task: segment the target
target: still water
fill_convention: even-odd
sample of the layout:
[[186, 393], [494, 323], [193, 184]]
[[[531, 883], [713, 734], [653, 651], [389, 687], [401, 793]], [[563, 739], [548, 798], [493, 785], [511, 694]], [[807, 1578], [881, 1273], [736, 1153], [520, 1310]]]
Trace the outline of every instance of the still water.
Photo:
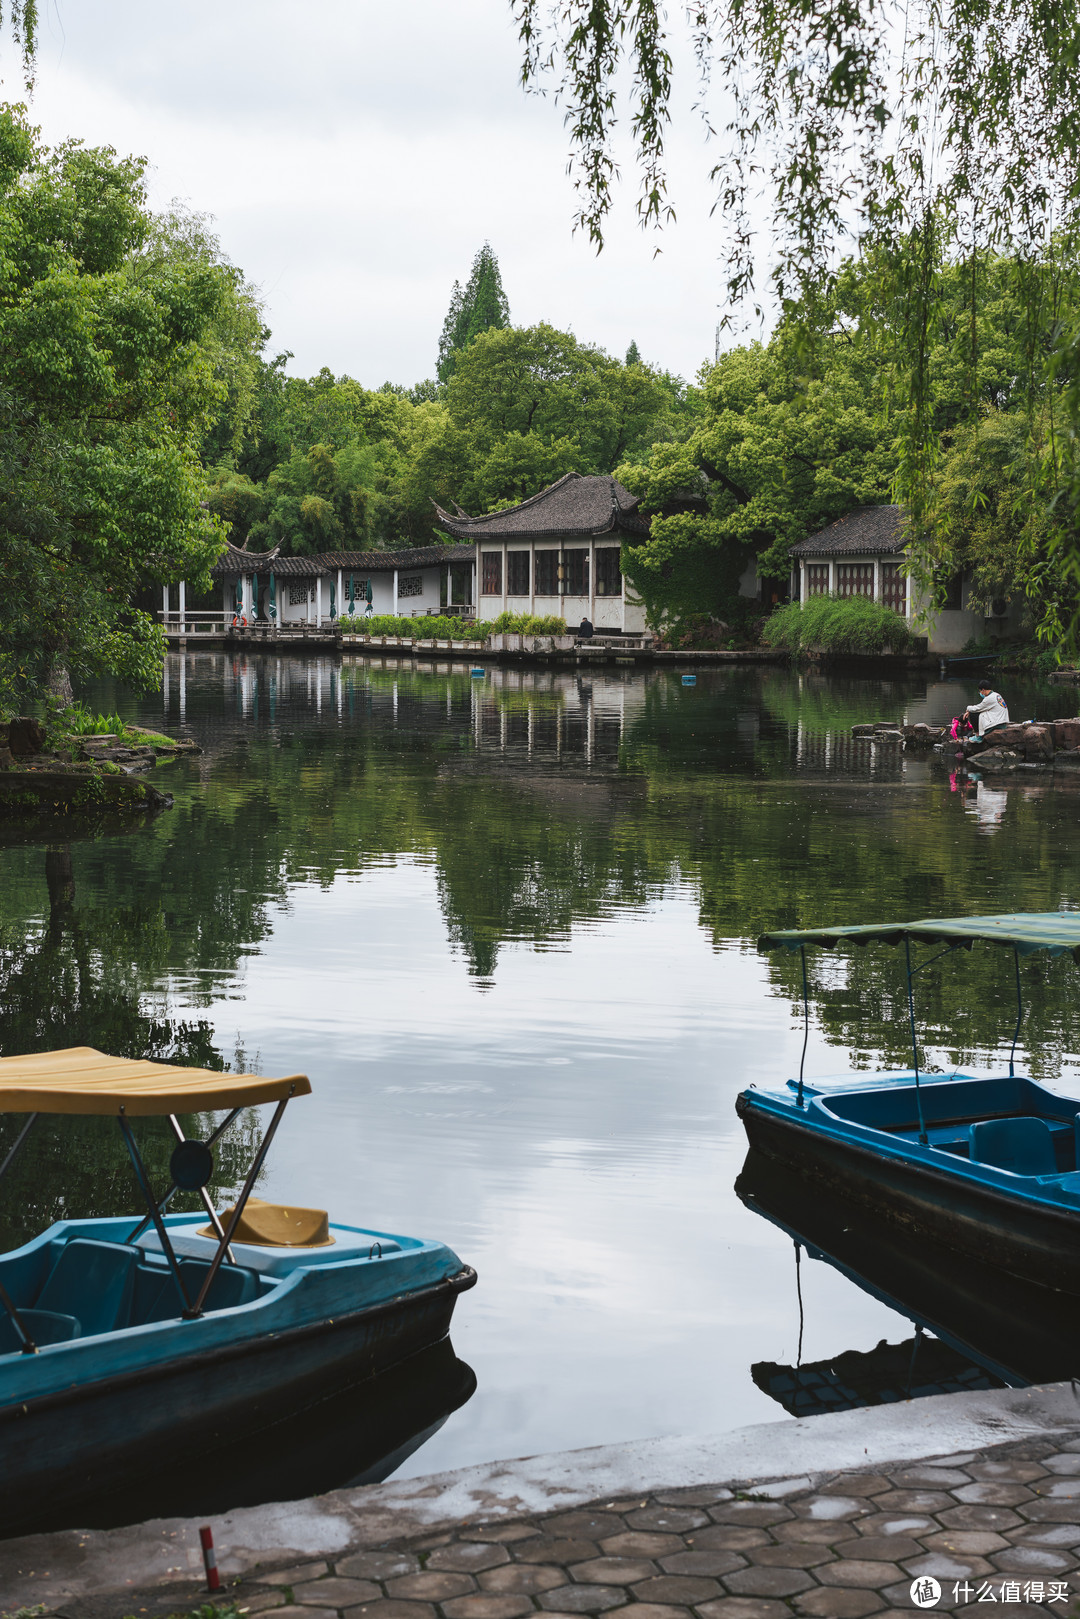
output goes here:
[[[734, 1188], [746, 1155], [734, 1097], [747, 1084], [775, 1085], [797, 1069], [803, 1033], [797, 959], [760, 956], [754, 942], [764, 928], [1078, 905], [1080, 792], [1031, 775], [964, 788], [946, 758], [918, 759], [849, 738], [853, 721], [948, 717], [975, 695], [965, 684], [827, 679], [760, 667], [701, 672], [689, 688], [671, 671], [567, 673], [367, 662], [195, 653], [170, 656], [164, 693], [140, 700], [109, 689], [89, 694], [96, 706], [197, 739], [203, 755], [157, 769], [176, 806], [140, 831], [73, 827], [69, 846], [7, 839], [0, 849], [0, 1052], [86, 1043], [121, 1052], [312, 1076], [315, 1094], [290, 1109], [259, 1194], [329, 1208], [332, 1219], [445, 1239], [481, 1276], [455, 1313], [454, 1350], [476, 1373], [477, 1391], [401, 1468], [415, 1474], [489, 1459], [782, 1418], [782, 1368], [908, 1342], [929, 1279], [905, 1282], [904, 1315], [850, 1278], [874, 1265], [801, 1262], [799, 1311], [793, 1230], [830, 1251], [820, 1229], [805, 1234], [784, 1188]], [[907, 1061], [906, 1007], [897, 957], [884, 950], [812, 959], [809, 1076]], [[918, 993], [925, 1061], [940, 1069], [999, 1065], [1012, 1037], [1011, 958], [979, 950], [927, 970]], [[11, 1243], [61, 1213], [122, 1212], [134, 1207], [125, 1165], [100, 1134], [54, 1130], [3, 1204], [0, 1239]], [[1080, 1096], [1080, 1026], [1074, 965], [1034, 961], [1023, 966], [1027, 1014], [1020, 1048], [1035, 1075]], [[1006, 685], [1014, 718], [1075, 713], [1075, 690]]]

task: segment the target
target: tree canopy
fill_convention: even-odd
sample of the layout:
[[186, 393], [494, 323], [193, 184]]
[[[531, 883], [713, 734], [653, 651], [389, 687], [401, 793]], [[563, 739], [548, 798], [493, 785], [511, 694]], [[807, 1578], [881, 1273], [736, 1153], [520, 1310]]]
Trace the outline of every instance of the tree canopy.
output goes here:
[[68, 677], [112, 672], [133, 685], [158, 683], [164, 638], [151, 617], [129, 605], [145, 580], [203, 579], [222, 544], [224, 530], [203, 505], [199, 443], [212, 427], [227, 419], [229, 434], [238, 439], [252, 397], [256, 357], [264, 335], [254, 299], [235, 270], [223, 262], [200, 223], [176, 214], [156, 219], [146, 210], [142, 162], [70, 141], [51, 151], [42, 145], [20, 109], [0, 106], [0, 457], [4, 475], [0, 503], [0, 705], [66, 686]]
[[447, 383], [455, 368], [459, 356], [477, 336], [488, 330], [506, 328], [510, 322], [508, 301], [503, 286], [497, 259], [489, 243], [485, 242], [475, 257], [469, 278], [464, 289], [455, 281], [439, 345], [437, 375], [440, 382]]

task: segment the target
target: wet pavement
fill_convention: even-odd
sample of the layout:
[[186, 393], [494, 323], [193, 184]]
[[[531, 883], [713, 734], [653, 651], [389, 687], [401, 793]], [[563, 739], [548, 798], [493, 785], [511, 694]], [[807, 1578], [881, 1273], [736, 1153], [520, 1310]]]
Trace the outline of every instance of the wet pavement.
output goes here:
[[[334, 1558], [275, 1568], [272, 1559], [216, 1598], [248, 1613], [291, 1619], [511, 1619], [614, 1614], [629, 1607], [633, 1619], [788, 1619], [792, 1614], [847, 1619], [932, 1609], [981, 1619], [991, 1605], [1000, 1619], [1039, 1612], [1074, 1616], [1080, 1609], [1080, 1437], [1062, 1434], [885, 1468], [779, 1481], [740, 1490], [717, 1485], [607, 1498], [577, 1509], [484, 1524], [467, 1518], [450, 1529], [344, 1551]], [[119, 1619], [188, 1611], [207, 1600], [205, 1586], [173, 1586], [79, 1599], [50, 1610], [64, 1619]]]

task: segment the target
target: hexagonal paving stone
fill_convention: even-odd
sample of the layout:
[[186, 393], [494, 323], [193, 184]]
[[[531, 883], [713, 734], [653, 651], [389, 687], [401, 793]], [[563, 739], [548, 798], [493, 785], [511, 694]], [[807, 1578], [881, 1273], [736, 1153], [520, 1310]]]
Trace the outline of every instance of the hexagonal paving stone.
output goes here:
[[780, 1597], [792, 1595], [809, 1589], [818, 1583], [804, 1570], [781, 1567], [750, 1567], [724, 1577], [723, 1583], [732, 1594]]
[[1073, 1452], [1064, 1452], [1047, 1457], [1041, 1465], [1048, 1472], [1058, 1475], [1067, 1475], [1080, 1474], [1080, 1454]]
[[280, 1590], [257, 1593], [252, 1596], [244, 1597], [243, 1602], [244, 1609], [248, 1613], [262, 1613], [282, 1606], [285, 1600], [284, 1593]]
[[795, 1611], [800, 1614], [814, 1616], [823, 1619], [861, 1619], [865, 1616], [880, 1611], [883, 1606], [882, 1600], [875, 1591], [848, 1589], [830, 1586], [801, 1594], [794, 1599]]
[[915, 1539], [894, 1535], [856, 1538], [837, 1543], [833, 1548], [837, 1557], [850, 1559], [894, 1561], [921, 1555], [923, 1548]]
[[384, 1580], [419, 1571], [420, 1567], [418, 1558], [410, 1553], [378, 1551], [354, 1554], [336, 1562], [336, 1573], [340, 1576]]
[[515, 1560], [523, 1562], [544, 1562], [566, 1564], [584, 1561], [599, 1554], [599, 1548], [596, 1542], [582, 1538], [566, 1538], [543, 1535], [513, 1545], [513, 1555]]
[[1020, 1509], [1023, 1518], [1033, 1523], [1072, 1523], [1077, 1519], [1079, 1502], [1073, 1501], [1041, 1500], [1037, 1499], [1023, 1505]]
[[896, 1486], [903, 1489], [922, 1488], [947, 1491], [956, 1486], [961, 1486], [969, 1482], [968, 1474], [958, 1469], [948, 1469], [928, 1464], [916, 1464], [903, 1469], [891, 1475]]
[[458, 1532], [458, 1538], [462, 1540], [473, 1540], [507, 1544], [536, 1536], [540, 1533], [539, 1527], [530, 1522], [523, 1521], [506, 1524], [482, 1526], [464, 1526]]
[[951, 1496], [940, 1492], [914, 1489], [907, 1490], [897, 1489], [873, 1498], [874, 1512], [887, 1512], [895, 1514], [934, 1514], [955, 1504]]
[[386, 1589], [387, 1596], [394, 1599], [440, 1602], [460, 1596], [476, 1589], [476, 1581], [471, 1575], [459, 1572], [441, 1571], [429, 1568], [421, 1572], [404, 1576], [387, 1582]]
[[639, 1531], [627, 1531], [609, 1538], [600, 1543], [603, 1553], [610, 1556], [640, 1556], [652, 1558], [680, 1551], [684, 1544], [682, 1537], [677, 1534]]
[[486, 1542], [459, 1542], [433, 1550], [427, 1560], [427, 1568], [431, 1570], [462, 1572], [477, 1572], [510, 1561], [510, 1553], [504, 1546]]
[[763, 1598], [730, 1597], [700, 1605], [697, 1612], [704, 1619], [790, 1619], [791, 1610], [787, 1603]]
[[532, 1600], [527, 1596], [484, 1593], [479, 1593], [457, 1598], [442, 1604], [443, 1613], [450, 1619], [522, 1619], [523, 1615], [533, 1612]]
[[832, 1493], [856, 1497], [872, 1496], [888, 1490], [893, 1487], [890, 1479], [882, 1475], [850, 1473], [838, 1476], [826, 1484], [819, 1486], [818, 1493]]
[[815, 1543], [787, 1541], [779, 1544], [766, 1546], [746, 1552], [747, 1561], [756, 1566], [802, 1568], [816, 1567], [834, 1560], [833, 1553], [829, 1547]]
[[392, 1600], [382, 1600], [358, 1605], [347, 1610], [350, 1619], [435, 1619], [435, 1610], [430, 1604]]
[[273, 1610], [276, 1619], [307, 1619], [337, 1619], [337, 1609], [317, 1608], [290, 1604]]
[[304, 1583], [293, 1587], [294, 1603], [304, 1606], [316, 1606], [335, 1610], [343, 1607], [380, 1599], [383, 1595], [378, 1586], [368, 1581], [330, 1576], [317, 1581]]
[[854, 1528], [854, 1523], [816, 1522], [805, 1519], [794, 1519], [789, 1522], [775, 1526], [771, 1532], [772, 1539], [778, 1543], [797, 1543], [801, 1545], [824, 1545], [831, 1546], [836, 1539], [848, 1535]]
[[922, 1544], [927, 1550], [940, 1551], [948, 1554], [984, 1556], [1010, 1545], [1003, 1535], [990, 1531], [943, 1530], [931, 1535], [922, 1537]]
[[695, 1605], [715, 1598], [723, 1593], [716, 1580], [698, 1576], [660, 1575], [634, 1585], [633, 1595], [640, 1602], [679, 1605]]
[[794, 1516], [790, 1509], [778, 1503], [758, 1502], [734, 1499], [730, 1502], [709, 1509], [710, 1516], [715, 1524], [743, 1524], [759, 1527], [769, 1527], [790, 1519]]
[[623, 1605], [627, 1602], [627, 1590], [617, 1587], [582, 1584], [573, 1586], [565, 1585], [541, 1594], [537, 1600], [544, 1609], [578, 1614], [586, 1612], [601, 1611]]
[[285, 1585], [289, 1586], [313, 1580], [327, 1573], [329, 1567], [324, 1560], [300, 1565], [292, 1565], [286, 1568], [258, 1574], [259, 1583], [278, 1586]]
[[625, 1526], [620, 1517], [600, 1511], [581, 1510], [564, 1513], [545, 1520], [543, 1526], [545, 1534], [554, 1537], [595, 1541], [620, 1532]]
[[[939, 1520], [942, 1526], [959, 1529], [986, 1529], [998, 1531], [1017, 1526], [1022, 1520], [1016, 1512], [1009, 1508], [968, 1503], [939, 1513]], [[1026, 1510], [1030, 1510], [1040, 1503], [1030, 1503]]]
[[635, 1619], [690, 1619], [690, 1611], [686, 1608], [647, 1602], [635, 1604], [632, 1611]]
[[796, 1517], [819, 1521], [840, 1522], [865, 1514], [868, 1510], [867, 1502], [856, 1498], [837, 1495], [815, 1494], [793, 1504]]
[[725, 1550], [693, 1549], [660, 1559], [660, 1567], [664, 1573], [715, 1577], [747, 1565], [747, 1558], [734, 1551]]
[[[686, 1539], [688, 1545], [692, 1542], [694, 1549], [711, 1548], [727, 1548], [738, 1551], [769, 1543], [769, 1533], [764, 1529], [752, 1525], [718, 1525], [696, 1531]], [[778, 1525], [776, 1532], [787, 1527], [787, 1525]]]
[[1022, 1484], [980, 1480], [961, 1487], [952, 1492], [958, 1501], [992, 1505], [1013, 1506], [1033, 1498], [1031, 1491]]
[[916, 1537], [926, 1532], [934, 1532], [938, 1525], [928, 1515], [876, 1514], [853, 1521], [849, 1527], [859, 1535], [874, 1538], [885, 1536]]
[[1028, 1544], [1070, 1547], [1080, 1546], [1080, 1524], [1070, 1523], [1054, 1523], [1046, 1525], [1036, 1524], [1024, 1524], [1019, 1528], [1009, 1532], [1008, 1539], [1012, 1544]]
[[992, 1564], [1005, 1573], [1025, 1574], [1030, 1578], [1042, 1575], [1057, 1575], [1076, 1567], [1077, 1559], [1069, 1553], [1043, 1546], [1022, 1545], [1011, 1547], [1005, 1551], [994, 1554], [991, 1559]]
[[843, 1586], [872, 1589], [881, 1587], [900, 1576], [901, 1571], [896, 1564], [877, 1560], [848, 1559], [829, 1565], [827, 1573], [822, 1575], [832, 1584]]
[[682, 1534], [708, 1524], [710, 1520], [706, 1512], [697, 1508], [655, 1505], [626, 1514], [626, 1523], [633, 1529], [649, 1531], [669, 1532]]
[[655, 1566], [650, 1560], [606, 1556], [570, 1566], [566, 1571], [575, 1582], [594, 1584], [622, 1584], [629, 1585], [648, 1578], [657, 1572]]
[[953, 1553], [934, 1551], [903, 1562], [904, 1571], [913, 1578], [920, 1576], [931, 1576], [944, 1583], [950, 1580], [960, 1581], [994, 1574], [993, 1565], [979, 1556], [959, 1556]]
[[484, 1590], [504, 1594], [533, 1594], [552, 1589], [566, 1583], [566, 1572], [563, 1568], [540, 1564], [518, 1564], [504, 1565], [484, 1572], [478, 1576], [478, 1582]]
[[[1015, 1459], [975, 1462], [969, 1470], [975, 1480], [999, 1481], [1017, 1483], [1029, 1483], [1036, 1479], [1045, 1476], [1049, 1463], [1026, 1462]], [[1077, 1463], [1076, 1471], [1080, 1471], [1080, 1457], [1070, 1459]], [[1069, 1472], [1072, 1468], [1054, 1469], [1054, 1471]]]

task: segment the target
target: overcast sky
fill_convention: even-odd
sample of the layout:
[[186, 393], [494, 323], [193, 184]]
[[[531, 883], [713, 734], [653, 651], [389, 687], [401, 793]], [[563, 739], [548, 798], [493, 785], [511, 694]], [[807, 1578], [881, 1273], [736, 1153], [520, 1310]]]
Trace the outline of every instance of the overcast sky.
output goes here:
[[[627, 174], [608, 243], [600, 257], [571, 229], [574, 204], [561, 111], [550, 100], [526, 96], [518, 84], [520, 52], [506, 0], [306, 0], [174, 0], [166, 7], [135, 0], [44, 0], [33, 116], [50, 143], [70, 135], [148, 157], [151, 202], [163, 207], [174, 197], [214, 216], [224, 251], [263, 292], [274, 352], [292, 349], [291, 371], [308, 375], [325, 365], [373, 387], [388, 379], [405, 385], [431, 375], [453, 279], [466, 279], [475, 250], [488, 238], [498, 255], [515, 325], [547, 320], [621, 356], [635, 338], [645, 359], [690, 377], [712, 352], [722, 276], [708, 173], [711, 155], [698, 120], [684, 105], [669, 148], [679, 222], [658, 238], [635, 225], [633, 177]], [[20, 93], [7, 50], [5, 93]]]

